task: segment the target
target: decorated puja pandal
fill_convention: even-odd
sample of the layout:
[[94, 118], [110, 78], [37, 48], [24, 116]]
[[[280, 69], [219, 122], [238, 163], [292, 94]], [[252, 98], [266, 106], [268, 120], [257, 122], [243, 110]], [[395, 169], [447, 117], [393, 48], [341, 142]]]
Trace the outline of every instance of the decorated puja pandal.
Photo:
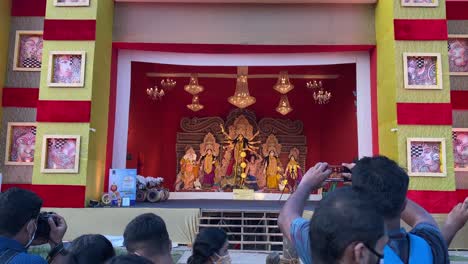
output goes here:
[[[297, 187], [308, 168], [320, 161], [331, 163], [334, 172], [324, 189], [312, 194], [311, 199], [320, 200], [323, 194], [344, 184], [342, 163], [361, 157], [382, 154], [396, 160], [410, 175], [408, 196], [441, 220], [454, 206], [468, 195], [468, 1], [456, 0], [219, 0], [173, 0], [0, 0], [0, 83], [2, 99], [0, 145], [1, 192], [14, 186], [31, 190], [43, 198], [45, 206], [72, 216], [76, 210], [94, 210], [91, 217], [107, 219], [109, 211], [117, 212], [127, 218], [147, 210], [157, 211], [185, 228], [180, 236], [176, 228], [169, 230], [177, 242], [187, 242], [196, 229], [185, 223], [194, 223], [201, 215], [200, 210], [222, 199], [234, 204], [241, 193], [251, 200], [242, 205], [285, 200]], [[134, 205], [123, 194], [132, 189], [138, 206], [120, 210], [87, 208], [91, 199], [94, 204]], [[130, 173], [118, 181], [112, 178], [111, 171]], [[460, 239], [453, 242], [459, 247], [468, 248], [468, 242]], [[82, 228], [92, 234], [94, 225]], [[184, 210], [169, 208], [176, 205]], [[274, 203], [276, 211], [281, 203]]]

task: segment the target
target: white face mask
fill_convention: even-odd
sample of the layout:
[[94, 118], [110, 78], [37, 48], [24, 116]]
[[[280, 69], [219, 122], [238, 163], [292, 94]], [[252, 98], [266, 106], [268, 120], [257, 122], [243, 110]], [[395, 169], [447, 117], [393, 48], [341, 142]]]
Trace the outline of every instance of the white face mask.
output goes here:
[[218, 259], [212, 263], [217, 264], [231, 264], [231, 260], [232, 262], [230, 255], [228, 254], [221, 256], [219, 256], [219, 255], [215, 253], [215, 254]]
[[37, 224], [35, 220], [34, 223], [33, 221], [35, 228], [34, 226], [34, 231], [31, 236], [30, 240], [28, 242], [25, 246], [26, 249], [28, 249], [34, 240], [36, 231], [37, 231]]

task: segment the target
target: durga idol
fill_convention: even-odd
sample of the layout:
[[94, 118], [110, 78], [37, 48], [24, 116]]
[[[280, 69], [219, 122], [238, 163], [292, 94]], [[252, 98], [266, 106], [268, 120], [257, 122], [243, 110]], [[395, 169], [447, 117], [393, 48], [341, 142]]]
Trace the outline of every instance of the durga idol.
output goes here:
[[261, 142], [253, 140], [259, 135], [259, 131], [253, 135], [253, 128], [245, 117], [245, 116], [240, 115], [229, 128], [229, 135], [225, 130], [221, 123], [221, 131], [226, 139], [224, 143], [227, 144], [224, 148], [228, 151], [232, 153], [226, 172], [226, 176], [230, 176], [234, 178], [237, 183], [239, 182], [239, 176], [243, 175], [246, 163], [244, 162], [246, 156], [251, 153], [255, 153], [259, 147], [255, 146]]

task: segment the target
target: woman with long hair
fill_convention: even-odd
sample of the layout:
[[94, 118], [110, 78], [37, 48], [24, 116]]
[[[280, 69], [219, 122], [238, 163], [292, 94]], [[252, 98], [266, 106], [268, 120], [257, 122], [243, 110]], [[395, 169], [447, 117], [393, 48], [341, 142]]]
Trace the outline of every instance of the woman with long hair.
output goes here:
[[193, 249], [192, 256], [188, 260], [187, 264], [231, 264], [231, 259], [228, 250], [229, 243], [227, 238], [227, 234], [222, 230], [218, 228], [205, 228], [198, 234], [193, 245]]

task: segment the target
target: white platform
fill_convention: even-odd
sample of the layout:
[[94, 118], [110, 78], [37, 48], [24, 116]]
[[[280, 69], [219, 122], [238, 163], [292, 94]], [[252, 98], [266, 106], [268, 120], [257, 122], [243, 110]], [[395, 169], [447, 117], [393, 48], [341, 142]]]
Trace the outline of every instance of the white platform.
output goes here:
[[[232, 192], [171, 192], [169, 200], [234, 200], [234, 196]], [[263, 201], [276, 201], [280, 200], [285, 201], [289, 198], [290, 194], [283, 194], [281, 198], [281, 193], [259, 193], [255, 192], [254, 195], [254, 200]], [[310, 201], [319, 201], [322, 199], [322, 195], [310, 195], [309, 198]]]

